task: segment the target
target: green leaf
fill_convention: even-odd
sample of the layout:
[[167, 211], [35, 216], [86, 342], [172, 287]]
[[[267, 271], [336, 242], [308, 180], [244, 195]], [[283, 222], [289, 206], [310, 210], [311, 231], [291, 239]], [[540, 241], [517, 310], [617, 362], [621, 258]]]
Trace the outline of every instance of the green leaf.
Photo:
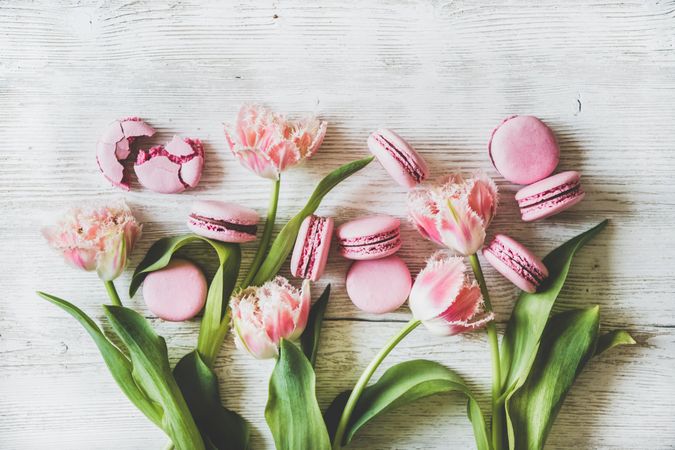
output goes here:
[[331, 447], [326, 428], [317, 401], [315, 393], [315, 374], [309, 361], [296, 345], [283, 339], [280, 346], [280, 354], [270, 379], [268, 399], [265, 411], [266, 420], [274, 438], [276, 450], [329, 450]]
[[323, 319], [330, 295], [331, 285], [328, 284], [319, 298], [314, 304], [310, 311], [306, 328], [301, 337], [301, 345], [303, 351], [313, 367], [315, 366], [316, 357], [318, 350]]
[[320, 181], [303, 209], [284, 226], [275, 239], [265, 260], [258, 271], [251, 284], [255, 286], [259, 286], [276, 276], [293, 247], [302, 222], [306, 217], [314, 213], [319, 206], [323, 198], [336, 186], [345, 179], [368, 165], [374, 158], [373, 156], [354, 161], [337, 168]]
[[136, 383], [152, 401], [161, 405], [164, 412], [162, 419], [162, 429], [169, 435], [178, 450], [200, 450], [205, 448], [202, 438], [179, 387], [174, 378], [169, 363], [167, 349], [164, 339], [156, 334], [145, 319], [133, 310], [121, 306], [103, 305], [104, 310], [112, 328], [126, 346], [129, 351], [133, 368], [132, 375]]
[[514, 308], [502, 341], [501, 350], [501, 366], [504, 392], [509, 393], [516, 389], [523, 382], [529, 373], [529, 369], [536, 354], [541, 336], [549, 317], [552, 308], [563, 286], [568, 275], [572, 260], [576, 252], [607, 225], [608, 221], [606, 220], [591, 229], [573, 238], [551, 252], [543, 260], [549, 271], [549, 277], [545, 285], [537, 293], [531, 294], [525, 292], [521, 293]]
[[214, 373], [204, 362], [196, 350], [184, 356], [174, 368], [174, 375], [192, 415], [200, 430], [205, 441], [218, 450], [246, 450], [249, 445], [250, 430], [248, 425], [242, 417], [222, 406], [218, 388], [218, 380]]
[[207, 365], [211, 366], [228, 328], [227, 320], [225, 320], [225, 314], [231, 294], [235, 286], [239, 271], [241, 260], [241, 250], [239, 245], [221, 242], [192, 234], [161, 238], [151, 246], [146, 255], [134, 272], [129, 290], [130, 297], [134, 295], [147, 275], [152, 272], [166, 267], [175, 253], [183, 247], [191, 243], [198, 242], [209, 244], [216, 252], [219, 260], [219, 267], [210, 284], [204, 313], [200, 327], [197, 347]]
[[506, 407], [512, 422], [514, 448], [533, 450], [543, 449], [547, 437], [568, 391], [586, 363], [593, 355], [598, 335], [599, 321], [599, 308], [596, 306], [588, 309], [569, 311], [553, 316], [544, 330], [538, 352], [528, 377], [520, 389], [515, 392]]
[[614, 330], [603, 335], [599, 337], [595, 353], [596, 356], [619, 345], [634, 345], [637, 343], [633, 338], [628, 332], [621, 330]]
[[236, 244], [229, 244], [199, 236], [195, 234], [189, 234], [162, 238], [156, 241], [150, 248], [143, 259], [135, 269], [129, 289], [129, 296], [133, 297], [142, 283], [144, 279], [149, 273], [162, 269], [168, 265], [173, 255], [184, 246], [196, 242], [201, 242], [209, 244], [216, 251], [221, 262], [225, 260], [229, 257], [229, 253], [233, 251], [232, 247], [240, 247]]
[[[359, 431], [373, 419], [379, 415], [415, 401], [436, 394], [452, 392], [459, 392], [466, 396], [468, 400], [467, 412], [473, 426], [477, 448], [481, 450], [488, 450], [490, 446], [485, 423], [481, 410], [472, 393], [461, 378], [452, 370], [436, 362], [425, 360], [411, 360], [393, 366], [386, 371], [377, 382], [365, 388], [352, 414], [342, 445], [348, 445]], [[325, 418], [331, 437], [333, 437], [343, 410], [351, 391], [345, 391], [336, 398], [326, 411]]]
[[43, 292], [38, 292], [39, 296], [64, 310], [79, 322], [91, 337], [98, 348], [112, 376], [120, 388], [127, 397], [148, 419], [161, 428], [163, 411], [162, 407], [148, 398], [135, 382], [132, 373], [132, 365], [128, 358], [106, 337], [96, 323], [81, 310], [71, 303], [67, 301]]

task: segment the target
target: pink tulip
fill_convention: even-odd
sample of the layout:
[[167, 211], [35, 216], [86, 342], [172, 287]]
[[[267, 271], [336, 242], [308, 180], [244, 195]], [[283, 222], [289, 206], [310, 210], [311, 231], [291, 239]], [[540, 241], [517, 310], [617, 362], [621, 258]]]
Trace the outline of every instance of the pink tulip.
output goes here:
[[225, 133], [229, 148], [242, 165], [258, 175], [265, 178], [276, 180], [284, 170], [309, 158], [318, 150], [326, 133], [327, 123], [314, 117], [305, 118], [295, 121], [288, 120], [283, 116], [263, 107], [256, 105], [243, 105], [240, 110], [234, 127], [226, 127]]
[[420, 233], [426, 238], [466, 256], [474, 254], [483, 246], [487, 228], [496, 213], [498, 198], [497, 188], [493, 180], [481, 172], [478, 172], [466, 180], [461, 174], [455, 173], [443, 178], [435, 185], [422, 185], [411, 191], [408, 196], [408, 204], [410, 217]]
[[281, 339], [294, 340], [300, 337], [307, 323], [311, 301], [310, 296], [309, 281], [305, 280], [301, 290], [296, 289], [284, 278], [279, 276], [258, 287], [249, 287], [232, 297], [231, 305], [233, 325], [237, 338], [236, 342], [238, 347], [246, 349], [250, 354], [259, 359], [272, 358], [278, 356], [278, 350]]
[[438, 251], [428, 261], [426, 266], [418, 275], [413, 285], [409, 298], [409, 306], [414, 317], [419, 320], [432, 332], [439, 335], [452, 335], [482, 327], [494, 318], [493, 312], [485, 313], [483, 306], [483, 299], [479, 286], [475, 281], [471, 282], [465, 273], [467, 269], [461, 257], [451, 256], [447, 251]]
[[126, 264], [127, 257], [131, 252], [140, 234], [142, 227], [134, 217], [126, 204], [122, 201], [109, 206], [75, 207], [70, 210], [53, 226], [44, 228], [42, 232], [50, 246], [62, 253], [67, 262], [77, 268], [89, 271], [96, 270], [100, 278], [105, 281], [113, 280], [121, 274]]

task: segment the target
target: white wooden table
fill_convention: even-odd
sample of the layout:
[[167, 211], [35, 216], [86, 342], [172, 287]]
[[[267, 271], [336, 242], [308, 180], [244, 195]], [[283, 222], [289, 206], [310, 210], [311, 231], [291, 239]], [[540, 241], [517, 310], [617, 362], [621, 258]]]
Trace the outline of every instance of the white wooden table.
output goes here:
[[[587, 448], [675, 449], [675, 288], [675, 4], [671, 1], [509, 1], [500, 6], [490, 1], [331, 1], [273, 0], [245, 4], [213, 1], [0, 1], [0, 226], [2, 263], [0, 313], [0, 449], [159, 449], [167, 440], [119, 392], [88, 336], [71, 318], [34, 295], [39, 288], [72, 300], [98, 319], [106, 293], [95, 275], [66, 268], [38, 234], [43, 213], [87, 200], [124, 197], [145, 224], [144, 235], [131, 260], [133, 269], [156, 238], [186, 232], [183, 219], [194, 198], [233, 199], [265, 213], [269, 184], [247, 173], [226, 152], [221, 122], [232, 120], [241, 102], [260, 102], [289, 113], [315, 112], [331, 123], [325, 142], [314, 161], [284, 176], [279, 218], [284, 222], [296, 212], [321, 176], [344, 162], [364, 156], [368, 131], [386, 125], [399, 131], [425, 155], [437, 177], [454, 168], [484, 168], [498, 179], [503, 202], [491, 232], [507, 231], [541, 254], [608, 216], [612, 224], [579, 255], [559, 302], [560, 309], [601, 304], [603, 330], [625, 328], [636, 334], [639, 346], [617, 349], [591, 362], [566, 401], [548, 442], [551, 449]], [[490, 131], [504, 117], [513, 113], [537, 114], [555, 129], [563, 151], [560, 169], [580, 169], [588, 198], [577, 208], [538, 224], [521, 223], [512, 197], [517, 187], [505, 183], [491, 167], [485, 147]], [[128, 195], [109, 186], [97, 169], [93, 150], [99, 133], [111, 119], [138, 113], [160, 130], [153, 142], [163, 142], [175, 132], [205, 140], [208, 164], [199, 188], [173, 197], [150, 193], [135, 185]], [[340, 391], [351, 386], [373, 353], [410, 317], [407, 309], [379, 317], [358, 312], [344, 294], [345, 261], [332, 255], [327, 275], [316, 288], [316, 293], [329, 281], [334, 285], [318, 366], [318, 397], [323, 408]], [[352, 449], [438, 449], [474, 447], [463, 399], [444, 395], [408, 406], [370, 424], [353, 444]], [[254, 449], [274, 448], [263, 417], [271, 361], [258, 362], [235, 349], [230, 336], [216, 364], [226, 405], [242, 413], [252, 424]], [[489, 388], [489, 356], [484, 334], [438, 339], [420, 328], [399, 346], [387, 363], [423, 356], [447, 364], [466, 376], [486, 407]], [[319, 211], [342, 220], [373, 212], [405, 217], [404, 194], [375, 163], [330, 194]], [[173, 362], [195, 345], [198, 322], [167, 323], [151, 318], [140, 295], [125, 302], [145, 314], [168, 342]], [[488, 268], [487, 273], [501, 330], [513, 303], [516, 289]], [[406, 224], [402, 254], [415, 274], [433, 249]], [[122, 293], [128, 287], [130, 268], [117, 283]]]

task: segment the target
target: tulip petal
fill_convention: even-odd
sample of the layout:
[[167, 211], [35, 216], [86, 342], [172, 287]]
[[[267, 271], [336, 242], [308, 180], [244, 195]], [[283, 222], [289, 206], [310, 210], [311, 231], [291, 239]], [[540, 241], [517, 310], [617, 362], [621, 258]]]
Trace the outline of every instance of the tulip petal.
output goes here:
[[409, 306], [413, 315], [416, 319], [424, 321], [437, 317], [451, 306], [464, 284], [466, 267], [461, 258], [449, 256], [446, 252], [440, 251], [433, 255], [429, 260], [426, 267], [419, 273], [412, 287], [409, 299]]
[[278, 348], [269, 338], [265, 333], [253, 326], [250, 322], [240, 321], [235, 321], [234, 327], [237, 338], [236, 343], [238, 347], [244, 349], [257, 359], [268, 359], [278, 356]]
[[279, 172], [274, 165], [272, 160], [266, 155], [253, 149], [242, 149], [235, 152], [235, 156], [240, 163], [249, 170], [261, 177], [275, 180], [279, 178]]
[[108, 240], [106, 244], [108, 248], [98, 254], [96, 269], [99, 278], [104, 281], [110, 281], [115, 279], [122, 273], [126, 263], [127, 255], [127, 246], [124, 234], [120, 234]]
[[474, 180], [473, 185], [469, 194], [468, 203], [470, 208], [483, 220], [483, 224], [485, 228], [490, 224], [496, 212], [498, 201], [498, 195], [497, 188], [493, 180], [482, 173], [483, 172], [479, 172], [474, 175]]

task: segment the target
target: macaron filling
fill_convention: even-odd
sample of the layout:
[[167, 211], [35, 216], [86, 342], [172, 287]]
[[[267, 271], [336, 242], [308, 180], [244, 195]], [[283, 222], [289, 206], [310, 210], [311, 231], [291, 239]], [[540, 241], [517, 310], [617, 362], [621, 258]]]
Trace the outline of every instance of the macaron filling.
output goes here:
[[196, 214], [190, 214], [189, 219], [193, 225], [197, 225], [204, 226], [208, 229], [214, 231], [233, 231], [247, 234], [255, 236], [257, 232], [257, 224], [247, 224], [237, 223], [225, 220], [208, 217]]
[[521, 209], [525, 211], [528, 211], [557, 204], [578, 196], [584, 193], [581, 187], [579, 179], [575, 180], [575, 181], [558, 186], [552, 189], [523, 198], [518, 200], [518, 204]]
[[496, 238], [485, 250], [493, 255], [505, 264], [512, 270], [533, 284], [533, 285], [538, 287], [547, 277], [542, 271], [528, 261], [527, 259], [516, 253]]
[[387, 251], [401, 245], [400, 230], [398, 229], [393, 230], [368, 236], [363, 236], [345, 239], [341, 239], [339, 245], [341, 251], [347, 250], [351, 253], [355, 252], [367, 254], [376, 251]]
[[322, 244], [322, 230], [326, 225], [327, 218], [315, 216], [310, 216], [310, 221], [305, 239], [305, 241], [298, 265], [301, 273], [297, 274], [302, 278], [307, 278], [312, 273], [316, 260], [318, 250]]
[[421, 183], [425, 177], [424, 171], [416, 163], [413, 158], [403, 152], [381, 134], [373, 134], [373, 137], [377, 143], [381, 145], [408, 173], [417, 183]]

